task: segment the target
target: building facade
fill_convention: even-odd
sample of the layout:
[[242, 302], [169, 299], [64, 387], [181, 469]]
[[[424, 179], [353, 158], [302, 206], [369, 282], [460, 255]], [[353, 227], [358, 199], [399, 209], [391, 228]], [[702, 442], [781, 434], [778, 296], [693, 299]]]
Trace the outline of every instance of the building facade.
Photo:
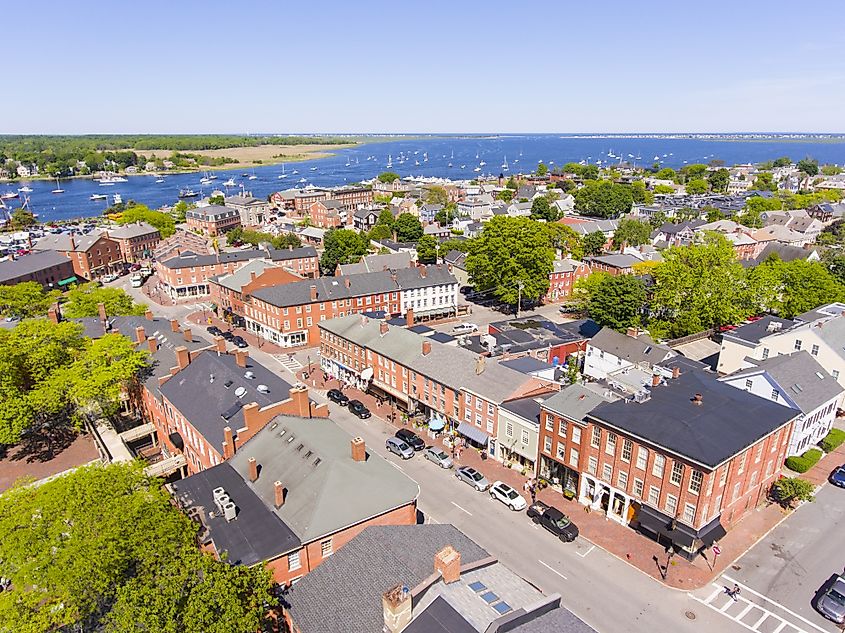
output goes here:
[[133, 263], [151, 258], [161, 239], [158, 229], [144, 222], [138, 222], [121, 226], [110, 230], [109, 236], [118, 242], [124, 261], [128, 263]]
[[186, 211], [186, 223], [189, 228], [200, 232], [210, 237], [217, 237], [236, 227], [241, 226], [241, 218], [239, 212], [235, 209], [217, 205], [211, 205], [203, 207], [199, 207]]

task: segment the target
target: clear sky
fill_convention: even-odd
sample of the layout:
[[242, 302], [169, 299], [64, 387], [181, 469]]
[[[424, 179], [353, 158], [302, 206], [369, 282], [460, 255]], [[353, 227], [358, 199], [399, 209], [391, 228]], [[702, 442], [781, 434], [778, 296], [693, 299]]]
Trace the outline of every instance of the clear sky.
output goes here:
[[753, 0], [686, 2], [552, 0], [543, 3], [460, 0], [399, 1], [186, 0], [76, 1], [4, 0], [0, 9], [4, 50], [0, 103], [0, 133], [363, 132], [845, 131], [845, 1], [825, 0], [811, 3]]

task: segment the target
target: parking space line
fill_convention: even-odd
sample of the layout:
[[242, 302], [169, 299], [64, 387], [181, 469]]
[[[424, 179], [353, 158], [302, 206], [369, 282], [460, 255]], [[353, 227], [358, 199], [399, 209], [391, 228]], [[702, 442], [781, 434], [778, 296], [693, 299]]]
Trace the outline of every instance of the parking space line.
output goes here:
[[711, 595], [705, 600], [705, 604], [709, 604], [720, 594], [724, 591], [721, 587], [717, 587]]
[[538, 562], [545, 567], [560, 577], [565, 580], [567, 580], [567, 577], [562, 574], [552, 567], [544, 562], [544, 561], [538, 559]]
[[585, 557], [595, 549], [595, 545], [592, 545], [584, 554], [578, 553], [579, 556], [583, 558]]
[[474, 516], [470, 512], [453, 501], [450, 503], [465, 513], [470, 516]]
[[386, 460], [386, 461], [399, 470], [403, 472], [404, 472], [404, 469], [402, 467], [390, 460]]
[[746, 615], [747, 613], [753, 609], [755, 605], [753, 603], [749, 603], [736, 617], [736, 619], [740, 619]]

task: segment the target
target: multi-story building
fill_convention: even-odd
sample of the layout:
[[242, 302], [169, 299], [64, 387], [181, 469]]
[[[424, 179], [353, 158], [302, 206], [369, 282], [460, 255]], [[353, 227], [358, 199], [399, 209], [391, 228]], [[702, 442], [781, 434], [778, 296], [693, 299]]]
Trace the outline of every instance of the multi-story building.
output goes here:
[[431, 430], [438, 431], [447, 426], [453, 428], [475, 446], [486, 447], [490, 455], [496, 458], [499, 408], [504, 401], [524, 396], [545, 394], [552, 390], [548, 383], [497, 364], [464, 348], [442, 344], [402, 327], [388, 325], [385, 321], [371, 319], [363, 315], [349, 315], [320, 323], [320, 360], [323, 371], [331, 377], [384, 398], [400, 409], [409, 412], [417, 412], [427, 419]]
[[308, 216], [313, 224], [318, 227], [325, 228], [335, 228], [345, 224], [346, 212], [339, 201], [326, 199], [313, 202], [308, 209]]
[[24, 282], [36, 282], [42, 285], [45, 289], [60, 288], [75, 280], [73, 264], [66, 256], [59, 252], [47, 250], [34, 252], [21, 257], [17, 257], [0, 262], [0, 284], [7, 285], [13, 285]]
[[657, 375], [647, 397], [595, 403], [596, 396], [574, 399], [573, 415], [552, 398], [544, 402], [541, 423], [541, 460], [554, 460], [565, 466], [566, 488], [577, 489], [578, 501], [620, 523], [633, 526], [690, 559], [709, 546], [764, 499], [769, 486], [779, 477], [780, 466], [786, 455], [796, 411], [722, 383], [713, 375], [695, 368], [682, 372], [677, 367], [668, 381]]
[[213, 250], [206, 237], [180, 228], [178, 227], [173, 235], [160, 241], [153, 251], [153, 256], [155, 260], [165, 260], [188, 251], [199, 254], [211, 254]]
[[552, 271], [549, 275], [549, 288], [544, 299], [545, 302], [550, 303], [564, 301], [570, 298], [575, 284], [578, 280], [588, 277], [592, 272], [589, 266], [585, 263], [569, 258], [563, 258], [565, 259], [555, 260]]
[[253, 197], [249, 192], [244, 192], [243, 194], [224, 198], [224, 205], [237, 211], [239, 215], [242, 226], [259, 226], [264, 223], [268, 215], [270, 207], [270, 203], [266, 200]]
[[457, 282], [444, 266], [430, 266], [321, 278], [274, 287], [258, 289], [252, 292], [244, 307], [247, 329], [259, 336], [284, 347], [315, 345], [319, 342], [318, 324], [326, 320], [362, 312], [383, 311], [392, 315], [404, 315], [411, 311], [416, 315], [430, 316], [454, 314], [457, 308]]
[[107, 232], [93, 232], [85, 235], [73, 234], [63, 234], [46, 236], [37, 242], [34, 250], [58, 252], [71, 260], [74, 272], [76, 276], [86, 280], [92, 280], [109, 273], [123, 270], [124, 263], [120, 245], [116, 240], [111, 239]]
[[342, 209], [351, 212], [361, 207], [371, 205], [373, 201], [373, 193], [371, 189], [366, 187], [344, 187], [342, 188], [334, 189], [330, 191], [331, 198], [341, 203]]
[[308, 189], [297, 189], [293, 195], [293, 208], [297, 215], [303, 216], [307, 216], [309, 210], [312, 204], [318, 201], [330, 199], [327, 190], [306, 188]]
[[635, 265], [643, 261], [632, 255], [624, 254], [611, 254], [600, 256], [585, 258], [585, 261], [593, 272], [600, 271], [613, 275], [633, 274]]
[[197, 230], [210, 237], [216, 237], [224, 234], [230, 230], [241, 225], [241, 218], [239, 213], [236, 209], [218, 205], [209, 205], [202, 207], [197, 207], [186, 211], [186, 223], [189, 228]]
[[215, 276], [209, 278], [210, 299], [217, 307], [218, 316], [230, 321], [238, 321], [243, 319], [245, 298], [255, 289], [286, 284], [301, 281], [302, 277], [280, 266], [275, 265], [263, 259], [249, 261], [234, 272]]
[[632, 328], [624, 335], [610, 328], [605, 327], [592, 337], [586, 347], [583, 371], [585, 376], [598, 380], [603, 380], [619, 372], [635, 368], [650, 372], [658, 365], [676, 355], [668, 346], [656, 343], [647, 335]]
[[118, 242], [124, 261], [130, 263], [151, 258], [161, 239], [158, 229], [145, 222], [137, 222], [110, 229], [109, 236]]
[[233, 455], [217, 465], [172, 484], [173, 495], [182, 508], [202, 524], [200, 539], [203, 547], [237, 565], [267, 565], [276, 583], [289, 586], [328, 560], [361, 532], [371, 526], [415, 525], [417, 521], [417, 501], [419, 486], [377, 454], [368, 451], [363, 439], [345, 434], [333, 421], [304, 414], [277, 414]]

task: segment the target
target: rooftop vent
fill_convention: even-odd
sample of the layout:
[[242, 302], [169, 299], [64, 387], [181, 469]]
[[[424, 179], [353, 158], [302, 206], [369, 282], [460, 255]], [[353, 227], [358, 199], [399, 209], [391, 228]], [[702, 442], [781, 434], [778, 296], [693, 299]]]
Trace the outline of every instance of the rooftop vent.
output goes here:
[[247, 392], [246, 388], [242, 387], [238, 387], [235, 391], [235, 393], [236, 397], [240, 398], [244, 396]]
[[820, 372], [817, 371], [816, 374], [819, 379], [824, 379], [824, 375]]
[[263, 384], [259, 384], [257, 387], [257, 391], [267, 394], [271, 392], [268, 386]]
[[232, 387], [231, 386], [233, 385], [233, 381], [230, 379], [231, 380], [226, 380], [224, 383], [224, 385], [227, 389]]
[[248, 380], [254, 380], [255, 378], [255, 376], [253, 372], [251, 371], [246, 371], [244, 375], [244, 379], [245, 378]]

